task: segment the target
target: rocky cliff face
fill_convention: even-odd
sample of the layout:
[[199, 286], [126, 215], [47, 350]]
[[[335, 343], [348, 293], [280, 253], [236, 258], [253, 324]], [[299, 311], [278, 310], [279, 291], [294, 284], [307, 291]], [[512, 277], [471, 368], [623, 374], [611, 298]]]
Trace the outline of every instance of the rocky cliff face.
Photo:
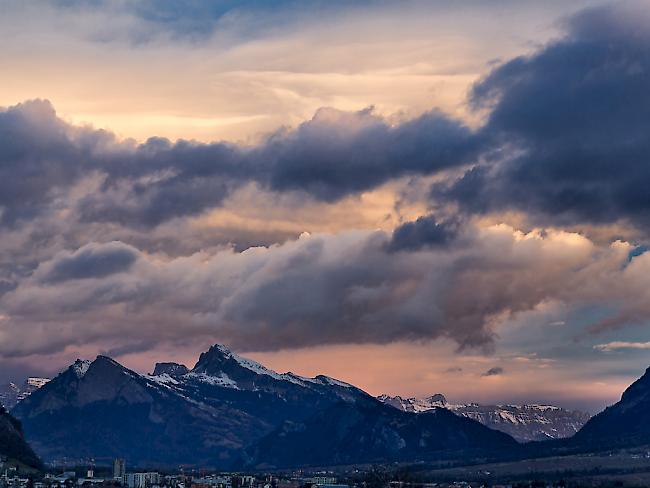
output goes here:
[[156, 363], [152, 376], [160, 376], [166, 374], [172, 377], [180, 377], [188, 373], [189, 369], [184, 365], [171, 362], [166, 362], [162, 363]]

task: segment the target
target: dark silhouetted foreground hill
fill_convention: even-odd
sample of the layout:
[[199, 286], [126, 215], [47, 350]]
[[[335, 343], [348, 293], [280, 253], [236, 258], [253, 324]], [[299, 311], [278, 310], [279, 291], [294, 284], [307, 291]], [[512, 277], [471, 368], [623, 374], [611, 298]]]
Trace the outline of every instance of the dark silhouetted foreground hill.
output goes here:
[[0, 407], [0, 455], [5, 456], [11, 460], [17, 461], [31, 467], [37, 468], [41, 468], [41, 462], [34, 452], [24, 439], [20, 422], [12, 416], [2, 407]]
[[592, 418], [568, 443], [572, 446], [592, 450], [597, 450], [636, 446], [650, 443], [650, 368], [648, 368], [643, 376], [626, 389], [619, 402], [607, 408], [602, 412]]

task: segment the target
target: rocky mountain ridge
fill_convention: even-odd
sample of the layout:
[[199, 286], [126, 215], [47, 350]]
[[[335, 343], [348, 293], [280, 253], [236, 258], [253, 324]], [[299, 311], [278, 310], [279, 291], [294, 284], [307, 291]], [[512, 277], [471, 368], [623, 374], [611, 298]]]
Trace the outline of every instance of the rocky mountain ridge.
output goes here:
[[49, 378], [33, 377], [28, 377], [20, 387], [14, 381], [0, 386], [0, 405], [10, 410], [19, 402], [44, 385], [49, 382]]
[[449, 403], [443, 394], [436, 394], [431, 396], [423, 398], [380, 395], [377, 399], [402, 411], [418, 413], [424, 412], [437, 408], [445, 408], [459, 415], [473, 419], [491, 428], [508, 434], [521, 442], [537, 441], [567, 438], [575, 435], [589, 419], [590, 415], [584, 412], [567, 410], [553, 405], [526, 404], [520, 405], [482, 405], [477, 403], [461, 404]]

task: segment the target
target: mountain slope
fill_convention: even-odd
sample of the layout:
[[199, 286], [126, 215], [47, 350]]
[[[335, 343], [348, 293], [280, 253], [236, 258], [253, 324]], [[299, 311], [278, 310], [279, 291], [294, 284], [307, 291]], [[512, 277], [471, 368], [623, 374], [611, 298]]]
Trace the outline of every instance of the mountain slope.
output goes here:
[[565, 438], [574, 435], [589, 419], [589, 414], [578, 411], [569, 411], [552, 405], [500, 405], [454, 404], [448, 403], [445, 397], [441, 393], [425, 398], [404, 398], [397, 396], [382, 395], [377, 398], [381, 401], [403, 411], [419, 413], [436, 408], [445, 408], [459, 415], [473, 419], [493, 429], [505, 432], [521, 442]]
[[14, 418], [2, 407], [0, 407], [0, 456], [5, 456], [11, 460], [17, 461], [31, 467], [40, 468], [41, 462], [31, 448], [24, 439], [20, 422]]
[[648, 368], [643, 376], [633, 383], [622, 395], [621, 400], [592, 418], [569, 442], [570, 446], [594, 450], [650, 444], [650, 368]]
[[10, 382], [2, 385], [0, 385], [0, 406], [10, 410], [12, 408], [18, 403], [18, 398], [21, 392], [20, 388], [14, 383]]
[[338, 403], [302, 422], [287, 422], [277, 430], [260, 441], [255, 448], [248, 451], [248, 465], [260, 468], [281, 468], [301, 466], [325, 466], [360, 463], [403, 461], [429, 461], [437, 459], [472, 459], [478, 456], [492, 456], [518, 449], [518, 443], [508, 435], [490, 429], [472, 420], [457, 416], [445, 409], [437, 408], [422, 414], [417, 414], [400, 411], [371, 398], [351, 403]]

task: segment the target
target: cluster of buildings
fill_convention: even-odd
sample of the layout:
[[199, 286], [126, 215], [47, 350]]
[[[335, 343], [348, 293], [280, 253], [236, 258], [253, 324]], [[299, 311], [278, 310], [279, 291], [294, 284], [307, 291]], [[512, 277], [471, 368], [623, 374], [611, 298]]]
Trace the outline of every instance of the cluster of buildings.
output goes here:
[[75, 471], [66, 471], [56, 474], [48, 473], [38, 480], [19, 475], [15, 468], [6, 468], [0, 479], [0, 488], [189, 488], [351, 488], [346, 484], [339, 484], [335, 477], [323, 475], [305, 476], [298, 474], [287, 477], [278, 477], [274, 475], [257, 475], [225, 473], [209, 474], [201, 472], [187, 474], [183, 472], [172, 474], [151, 471], [127, 472], [125, 459], [114, 459], [111, 472], [101, 471], [105, 476], [96, 476], [94, 467], [87, 468], [81, 476]]
[[286, 478], [269, 475], [262, 476], [240, 475], [231, 475], [215, 474], [211, 475], [192, 478], [191, 486], [188, 488], [351, 488], [346, 484], [338, 484], [336, 478], [328, 476], [320, 476], [306, 477], [297, 475]]
[[[371, 488], [368, 484], [359, 480], [350, 484], [342, 483], [335, 477], [328, 473], [314, 473], [307, 475], [301, 472], [281, 476], [265, 474], [254, 475], [237, 473], [211, 473], [197, 472], [186, 473], [182, 470], [178, 473], [171, 474], [152, 471], [127, 472], [125, 459], [114, 459], [110, 472], [103, 467], [102, 473], [106, 476], [95, 476], [95, 470], [91, 467], [84, 471], [83, 476], [79, 476], [76, 471], [64, 471], [58, 474], [46, 474], [38, 480], [20, 474], [15, 467], [4, 466], [0, 458], [0, 488]], [[385, 488], [486, 488], [480, 483], [473, 483], [460, 481], [443, 483], [411, 483], [399, 481], [385, 481]], [[492, 488], [512, 488], [512, 485], [491, 485]]]
[[[19, 474], [16, 468], [3, 466], [0, 458], [0, 488], [210, 488], [370, 488], [378, 485], [359, 481], [348, 484], [338, 482], [337, 477], [321, 474], [305, 476], [301, 473], [287, 476], [234, 474], [230, 473], [206, 474], [186, 473], [167, 474], [151, 471], [127, 472], [125, 462], [122, 458], [114, 460], [111, 473], [104, 477], [95, 477], [94, 469], [91, 468], [84, 472], [84, 476], [78, 476], [75, 471], [67, 471], [57, 474], [47, 474], [41, 479], [36, 480]], [[414, 483], [399, 481], [385, 481], [384, 488], [488, 488], [516, 488], [511, 485], [486, 485], [481, 483], [460, 481], [437, 483]], [[524, 483], [514, 486], [542, 486], [546, 488], [553, 488], [566, 485], [553, 483], [529, 485]]]
[[0, 457], [0, 468], [1, 472], [0, 479], [0, 487], [7, 488], [17, 488], [26, 487], [29, 482], [29, 479], [19, 475], [19, 474], [15, 466], [6, 466], [7, 457]]

